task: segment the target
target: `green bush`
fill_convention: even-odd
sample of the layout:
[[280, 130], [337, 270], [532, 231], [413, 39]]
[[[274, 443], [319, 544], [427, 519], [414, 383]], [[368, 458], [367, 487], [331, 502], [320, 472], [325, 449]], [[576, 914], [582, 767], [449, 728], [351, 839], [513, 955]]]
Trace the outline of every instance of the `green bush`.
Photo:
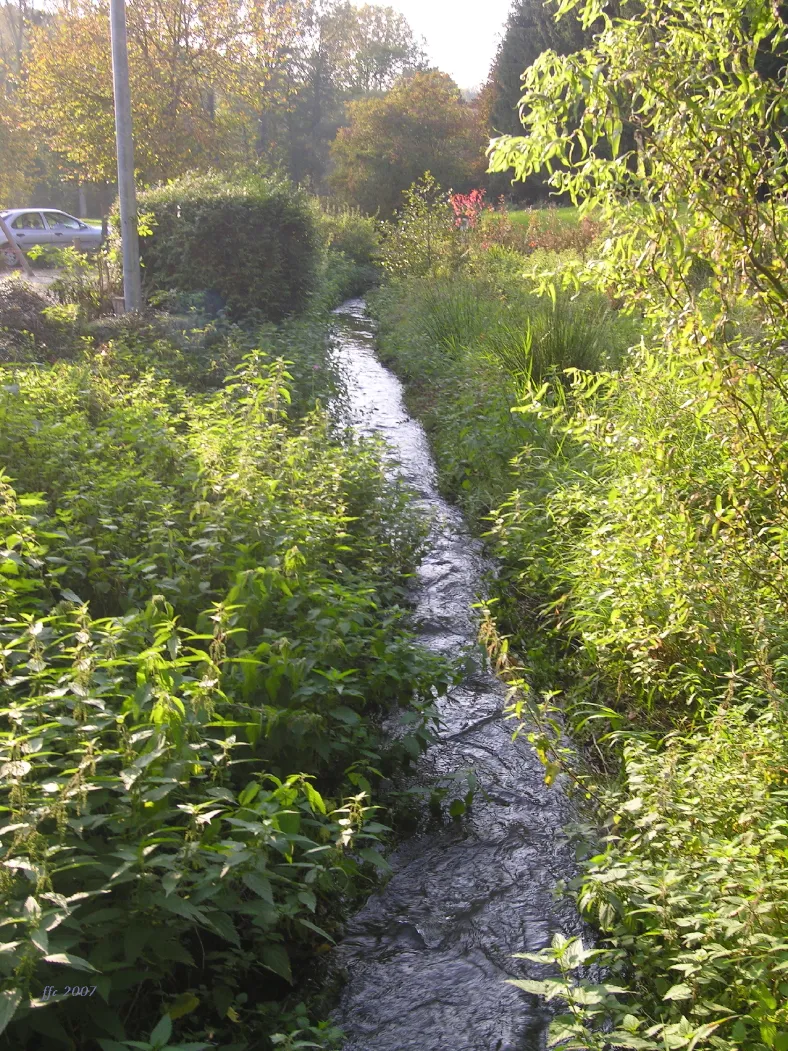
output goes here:
[[342, 207], [333, 206], [330, 202], [318, 209], [318, 224], [325, 246], [334, 251], [342, 253], [359, 266], [366, 267], [378, 263], [380, 255], [380, 228], [375, 219], [365, 215], [359, 210], [348, 206]]
[[138, 206], [153, 232], [140, 240], [146, 287], [149, 292], [172, 289], [188, 292], [210, 291], [233, 317], [252, 315], [275, 322], [302, 309], [315, 283], [319, 243], [313, 212], [307, 197], [284, 181], [251, 176], [229, 179], [225, 176], [194, 174], [140, 194]]
[[449, 202], [449, 196], [439, 185], [430, 173], [426, 173], [403, 193], [404, 201], [396, 220], [387, 226], [382, 245], [382, 265], [390, 275], [399, 277], [438, 276], [455, 272], [462, 264], [465, 247], [460, 231], [456, 228], [454, 213]]
[[62, 305], [75, 307], [82, 318], [94, 318], [111, 310], [110, 295], [111, 280], [106, 255], [102, 253], [83, 253], [72, 247], [37, 246], [30, 251], [31, 258], [46, 256], [58, 272], [48, 286], [48, 292]]
[[[2, 1020], [15, 1047], [107, 1048], [149, 1032], [166, 1012], [183, 1040], [264, 1047], [285, 1027], [309, 1028], [292, 995], [336, 936], [342, 912], [385, 865], [376, 846], [385, 830], [368, 806], [373, 785], [417, 754], [428, 737], [433, 683], [444, 689], [448, 670], [413, 644], [403, 625], [404, 589], [422, 533], [403, 489], [385, 478], [375, 443], [339, 441], [323, 413], [308, 410], [314, 365], [326, 358], [324, 329], [302, 318], [284, 329], [263, 332], [269, 355], [233, 344], [240, 360], [221, 385], [207, 388], [163, 333], [149, 341], [143, 322], [118, 327], [109, 342], [77, 363], [7, 367], [0, 383], [0, 469], [0, 507], [0, 764], [2, 768]], [[381, 736], [383, 714], [403, 703], [411, 722], [394, 744]], [[310, 1026], [309, 1039], [334, 1040], [335, 1031]], [[289, 350], [293, 369], [274, 355]]]
[[322, 250], [316, 291], [311, 302], [318, 308], [330, 309], [349, 297], [359, 295], [378, 284], [381, 278], [380, 256], [381, 252], [381, 237], [379, 225], [375, 220], [350, 207], [340, 208], [316, 199], [315, 212], [322, 245]]

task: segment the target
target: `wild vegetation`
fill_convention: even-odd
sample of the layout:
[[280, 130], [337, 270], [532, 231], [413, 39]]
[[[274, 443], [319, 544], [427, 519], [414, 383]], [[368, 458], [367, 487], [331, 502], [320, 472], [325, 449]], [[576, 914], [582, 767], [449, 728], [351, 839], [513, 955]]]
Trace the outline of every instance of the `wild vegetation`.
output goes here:
[[[199, 1047], [335, 1046], [339, 1033], [324, 1018], [316, 974], [347, 909], [386, 866], [378, 848], [388, 830], [372, 798], [377, 783], [411, 761], [429, 737], [433, 692], [449, 681], [449, 668], [414, 646], [404, 624], [404, 586], [423, 534], [404, 490], [384, 475], [376, 446], [341, 433], [321, 406], [335, 389], [322, 312], [343, 289], [320, 287], [307, 310], [275, 327], [186, 312], [196, 297], [169, 293], [170, 312], [137, 319], [97, 319], [6, 283], [0, 301], [2, 355], [0, 395], [0, 617], [3, 923], [0, 1016], [4, 1046], [62, 1048]], [[347, 213], [324, 217], [321, 228], [362, 256], [366, 224]], [[405, 722], [395, 741], [381, 733], [382, 717], [398, 707]], [[328, 270], [350, 266], [340, 250], [325, 248]]]
[[[146, 193], [143, 250], [152, 314], [132, 320], [108, 317], [108, 276], [67, 251], [51, 296], [0, 285], [0, 653], [4, 795], [0, 1024], [7, 1046], [126, 1047], [331, 1047], [339, 1041], [314, 975], [347, 910], [373, 883], [387, 826], [372, 797], [428, 740], [432, 697], [452, 672], [416, 648], [405, 627], [404, 588], [423, 534], [404, 491], [385, 476], [376, 446], [340, 433], [324, 411], [335, 385], [325, 341], [326, 308], [386, 276], [370, 298], [384, 357], [396, 366], [431, 437], [443, 486], [494, 550], [501, 568], [481, 628], [491, 659], [508, 683], [513, 731], [531, 736], [550, 785], [562, 776], [587, 807], [577, 835], [579, 875], [567, 889], [598, 933], [593, 947], [562, 938], [530, 958], [545, 969], [521, 988], [557, 1004], [551, 1048], [788, 1051], [788, 852], [786, 571], [788, 16], [770, 0], [655, 0], [650, 4], [557, 0], [558, 22], [518, 0], [481, 105], [468, 105], [445, 75], [423, 69], [423, 54], [400, 18], [350, 6], [167, 7], [201, 30], [169, 52], [190, 75], [159, 95], [162, 66], [136, 67], [142, 165], [152, 178], [194, 173]], [[91, 4], [17, 22], [6, 4], [0, 24], [0, 144], [20, 145], [21, 110], [33, 91], [37, 127], [63, 126], [51, 163], [61, 179], [104, 178], [113, 152], [107, 105], [80, 124], [83, 80], [58, 90], [49, 40], [101, 47], [104, 10]], [[330, 148], [336, 201], [318, 200], [247, 165], [284, 167], [324, 186]], [[500, 197], [514, 173], [527, 199], [550, 189], [570, 208], [512, 211]], [[131, 27], [132, 67], [162, 24], [145, 4]], [[507, 133], [494, 143], [487, 186], [477, 168], [485, 123]], [[91, 65], [90, 97], [110, 99], [107, 63]], [[406, 731], [393, 741], [381, 731], [384, 714], [401, 709]], [[26, 180], [0, 172], [14, 193], [31, 184], [38, 161], [26, 153]], [[218, 91], [215, 40], [223, 39], [231, 73]]]
[[[554, 1048], [788, 1048], [786, 886], [786, 596], [783, 584], [786, 428], [785, 307], [786, 20], [773, 4], [664, 0], [615, 19], [594, 2], [564, 0], [559, 10], [578, 13], [593, 33], [588, 47], [565, 57], [545, 52], [526, 73], [522, 110], [526, 134], [495, 143], [491, 168], [526, 178], [547, 168], [552, 186], [580, 205], [579, 221], [592, 219], [598, 236], [584, 245], [495, 244], [482, 230], [511, 221], [479, 211], [457, 230], [447, 201], [431, 213], [451, 247], [415, 280], [407, 275], [408, 237], [401, 237], [397, 278], [374, 297], [385, 352], [410, 384], [410, 397], [430, 429], [444, 484], [486, 533], [503, 568], [483, 632], [492, 656], [511, 685], [511, 710], [544, 759], [548, 784], [565, 770], [593, 808], [593, 819], [577, 832], [584, 861], [572, 891], [600, 933], [596, 947], [562, 941], [532, 958], [552, 966], [544, 980], [522, 982], [523, 988], [565, 1005], [551, 1029]], [[428, 225], [414, 207], [403, 215], [403, 235], [416, 221]]]

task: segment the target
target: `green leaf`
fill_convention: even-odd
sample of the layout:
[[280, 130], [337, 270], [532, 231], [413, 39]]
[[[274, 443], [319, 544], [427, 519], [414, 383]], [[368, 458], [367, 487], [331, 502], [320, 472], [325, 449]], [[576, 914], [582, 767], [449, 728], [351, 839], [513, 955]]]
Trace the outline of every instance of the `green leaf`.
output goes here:
[[765, 1022], [760, 1025], [760, 1032], [761, 1038], [768, 1048], [773, 1048], [777, 1032], [776, 1027], [773, 1022]]
[[693, 990], [685, 984], [676, 984], [669, 989], [663, 996], [663, 1000], [682, 1000], [691, 999], [693, 995]]
[[307, 907], [311, 912], [315, 911], [317, 902], [314, 893], [311, 891], [305, 889], [299, 891], [297, 895], [299, 901]]
[[253, 801], [258, 794], [261, 788], [260, 782], [250, 782], [241, 792], [238, 797], [238, 801], [241, 806], [246, 806]]
[[226, 940], [237, 947], [240, 946], [240, 940], [236, 929], [230, 916], [224, 912], [216, 911], [207, 914], [204, 921], [206, 925], [210, 926]]
[[312, 809], [317, 811], [325, 815], [327, 811], [325, 802], [319, 792], [312, 786], [310, 782], [305, 780], [303, 786], [306, 797]]
[[267, 968], [291, 983], [292, 983], [292, 977], [290, 963], [288, 954], [285, 948], [279, 944], [267, 944], [262, 947], [260, 955], [261, 963]]
[[82, 971], [98, 973], [96, 968], [87, 961], [80, 957], [67, 953], [58, 953], [44, 956], [43, 960], [49, 963], [72, 966], [75, 969]]
[[638, 1036], [627, 1030], [616, 1030], [606, 1035], [612, 1045], [616, 1047], [631, 1049], [635, 1051], [652, 1051], [655, 1047], [653, 1041]]
[[162, 1046], [166, 1044], [172, 1034], [173, 1026], [172, 1019], [169, 1014], [165, 1014], [160, 1020], [150, 1035], [150, 1042], [156, 1046]]
[[22, 998], [21, 990], [7, 990], [0, 993], [0, 1034], [4, 1031], [12, 1019]]
[[358, 852], [360, 857], [364, 860], [372, 864], [381, 871], [388, 874], [392, 871], [391, 867], [384, 857], [376, 850], [372, 848], [364, 848]]
[[167, 1013], [171, 1019], [175, 1020], [192, 1012], [198, 1007], [200, 1002], [198, 997], [193, 992], [184, 992], [169, 1007]]
[[242, 877], [243, 883], [257, 895], [269, 904], [274, 905], [274, 897], [270, 881], [265, 877], [255, 872], [244, 873]]
[[234, 1000], [234, 993], [229, 987], [222, 984], [217, 984], [212, 990], [212, 996], [215, 1006], [220, 1018], [225, 1018], [228, 1009]]
[[328, 941], [332, 943], [335, 943], [333, 938], [323, 929], [309, 920], [299, 917], [297, 922], [306, 928], [307, 928], [317, 933], [323, 937]]

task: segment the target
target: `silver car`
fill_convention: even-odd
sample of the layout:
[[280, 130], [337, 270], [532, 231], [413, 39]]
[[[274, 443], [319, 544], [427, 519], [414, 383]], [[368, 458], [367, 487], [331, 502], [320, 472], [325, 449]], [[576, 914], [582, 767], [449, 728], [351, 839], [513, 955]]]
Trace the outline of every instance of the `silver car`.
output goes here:
[[[79, 219], [59, 210], [39, 208], [4, 210], [0, 214], [10, 228], [19, 247], [24, 251], [33, 246], [59, 246], [75, 244], [86, 250], [94, 250], [100, 247], [102, 240], [102, 232], [100, 227], [89, 225]], [[8, 266], [16, 265], [16, 257], [5, 235], [0, 229], [0, 260]]]

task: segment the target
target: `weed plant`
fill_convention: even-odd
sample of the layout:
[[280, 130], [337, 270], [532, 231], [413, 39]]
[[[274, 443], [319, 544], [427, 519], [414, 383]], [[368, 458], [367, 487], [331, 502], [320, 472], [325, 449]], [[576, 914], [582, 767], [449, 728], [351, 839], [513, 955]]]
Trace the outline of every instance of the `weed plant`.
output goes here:
[[513, 486], [512, 459], [533, 440], [533, 421], [512, 411], [524, 387], [543, 376], [559, 375], [568, 383], [567, 368], [597, 368], [619, 361], [637, 334], [637, 322], [615, 314], [602, 296], [558, 297], [555, 302], [536, 296], [521, 275], [512, 275], [507, 266], [483, 277], [469, 272], [450, 279], [412, 280], [390, 283], [370, 298], [372, 309], [380, 321], [380, 350], [406, 380], [414, 407], [423, 415], [435, 445], [443, 487], [477, 524], [506, 498]]
[[52, 361], [59, 357], [73, 358], [78, 355], [82, 345], [79, 328], [74, 323], [74, 311], [62, 308], [54, 296], [34, 288], [22, 279], [14, 277], [0, 283], [0, 364], [17, 361]]
[[[417, 755], [429, 735], [432, 697], [450, 678], [446, 666], [414, 645], [404, 626], [403, 589], [422, 536], [404, 490], [385, 476], [375, 443], [335, 435], [314, 399], [330, 385], [322, 324], [304, 317], [281, 329], [262, 329], [255, 348], [249, 331], [234, 328], [174, 337], [175, 322], [121, 321], [74, 361], [4, 365], [0, 391], [0, 763], [2, 775], [0, 1023], [10, 1047], [119, 1049], [130, 1037], [158, 1047], [162, 1039], [240, 1051], [249, 1046], [332, 1046], [339, 1034], [330, 1025], [316, 1025], [299, 1001], [336, 936], [341, 913], [386, 867], [378, 846], [386, 830], [370, 801], [374, 785]], [[408, 723], [394, 745], [381, 736], [382, 717], [400, 704], [408, 711]]]
[[[384, 351], [409, 384], [411, 403], [428, 425], [443, 484], [487, 536], [499, 559], [496, 614], [505, 639], [488, 623], [487, 638], [510, 683], [513, 716], [523, 721], [551, 781], [567, 768], [594, 808], [592, 822], [578, 830], [582, 872], [570, 887], [601, 935], [593, 949], [564, 939], [528, 958], [542, 966], [539, 976], [515, 984], [566, 1006], [551, 1029], [551, 1047], [756, 1050], [788, 1049], [788, 936], [786, 855], [788, 638], [786, 624], [784, 463], [787, 426], [784, 323], [769, 322], [746, 296], [727, 304], [725, 327], [697, 343], [676, 332], [617, 313], [603, 293], [568, 298], [557, 279], [555, 303], [533, 296], [539, 273], [562, 260], [532, 257], [530, 269], [512, 250], [494, 247], [451, 281], [393, 282], [374, 297]], [[687, 283], [703, 317], [718, 310], [703, 267], [694, 267]], [[590, 963], [605, 963], [605, 981], [592, 981]], [[569, 724], [581, 751], [568, 749], [563, 734]]]

